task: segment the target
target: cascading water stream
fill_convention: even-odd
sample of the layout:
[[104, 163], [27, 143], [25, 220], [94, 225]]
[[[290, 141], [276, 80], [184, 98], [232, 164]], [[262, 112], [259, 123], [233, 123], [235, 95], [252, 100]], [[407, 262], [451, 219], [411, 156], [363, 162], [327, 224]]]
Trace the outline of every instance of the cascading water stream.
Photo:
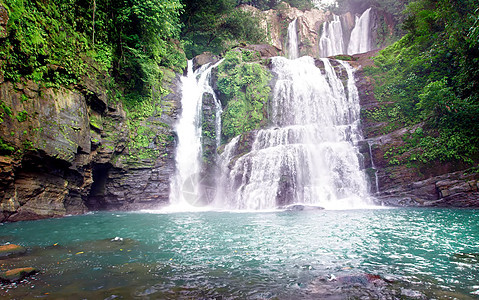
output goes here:
[[205, 65], [193, 72], [193, 63], [191, 59], [188, 63], [187, 75], [181, 78], [182, 86], [182, 100], [181, 98], [182, 111], [176, 129], [178, 137], [178, 143], [176, 151], [176, 173], [171, 181], [170, 204], [180, 209], [185, 208], [190, 208], [198, 199], [200, 193], [198, 181], [200, 180], [199, 175], [201, 168], [201, 155], [202, 151], [201, 138], [202, 136], [201, 121], [202, 100], [205, 93], [211, 94], [215, 100], [216, 116], [216, 121], [215, 125], [217, 137], [216, 143], [219, 145], [219, 141], [221, 126], [221, 105], [209, 83], [211, 75], [211, 70], [222, 62], [220, 61], [213, 65]]
[[352, 55], [353, 54], [364, 53], [372, 50], [371, 43], [371, 35], [370, 16], [371, 8], [369, 8], [359, 17], [356, 16], [355, 26], [351, 33], [350, 41], [348, 47], [348, 54]]
[[[369, 8], [360, 16], [356, 16], [354, 28], [352, 30], [350, 36], [348, 32], [343, 32], [343, 25], [341, 21], [341, 17], [333, 14], [333, 20], [324, 23], [323, 26], [321, 36], [319, 42], [319, 57], [326, 57], [344, 54], [352, 55], [367, 52], [373, 49], [372, 46], [371, 19], [371, 8]], [[349, 43], [347, 42], [349, 36]]]
[[297, 20], [296, 18], [291, 22], [289, 23], [288, 28], [288, 57], [291, 59], [295, 59], [299, 57], [298, 39], [297, 30]]
[[323, 25], [323, 28], [319, 43], [319, 57], [327, 57], [345, 53], [344, 48], [344, 40], [342, 26], [341, 21], [339, 16], [333, 14], [333, 20], [329, 22], [325, 22]]
[[[241, 156], [237, 154], [236, 148], [239, 143], [237, 138], [227, 145], [221, 157], [223, 172], [216, 204], [227, 208], [251, 210], [275, 208], [279, 206], [297, 203], [320, 206], [333, 209], [361, 207], [367, 203], [367, 186], [364, 174], [359, 168], [358, 151], [353, 144], [362, 138], [359, 128], [359, 99], [354, 82], [352, 67], [341, 61], [335, 68], [328, 59], [322, 59], [325, 73], [315, 66], [314, 58], [308, 57], [292, 60], [276, 56], [272, 60], [273, 72], [277, 78], [272, 97], [270, 119], [273, 127], [258, 131], [249, 152]], [[338, 70], [347, 74], [347, 81], [344, 85], [338, 74]]]
[[371, 143], [372, 142], [368, 141], [369, 152], [371, 163], [371, 168], [374, 172], [375, 182], [375, 191], [377, 195], [379, 192], [379, 181], [377, 173], [377, 169], [375, 165], [372, 150]]

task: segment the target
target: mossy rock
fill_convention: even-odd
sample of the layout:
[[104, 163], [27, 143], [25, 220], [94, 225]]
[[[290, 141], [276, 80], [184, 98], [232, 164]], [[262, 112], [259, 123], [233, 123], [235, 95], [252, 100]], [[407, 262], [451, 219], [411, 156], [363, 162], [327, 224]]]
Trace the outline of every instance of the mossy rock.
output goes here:
[[9, 18], [9, 14], [7, 8], [6, 9], [2, 3], [0, 3], [0, 39], [4, 39], [4, 38], [8, 37], [7, 26]]
[[0, 279], [3, 281], [9, 282], [13, 282], [20, 281], [29, 276], [36, 274], [38, 270], [32, 267], [25, 267], [23, 268], [16, 268], [5, 272], [0, 275]]
[[24, 254], [26, 251], [27, 250], [23, 247], [18, 245], [12, 244], [8, 244], [4, 245], [1, 245], [0, 248], [0, 258], [8, 257], [18, 255]]

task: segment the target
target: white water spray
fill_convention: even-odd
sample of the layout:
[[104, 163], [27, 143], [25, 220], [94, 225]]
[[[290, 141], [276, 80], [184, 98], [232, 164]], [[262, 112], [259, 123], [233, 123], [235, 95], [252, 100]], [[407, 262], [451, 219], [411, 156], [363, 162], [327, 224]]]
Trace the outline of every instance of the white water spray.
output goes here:
[[[359, 128], [359, 99], [352, 75], [352, 69], [348, 64], [341, 62], [334, 67], [329, 60], [323, 59], [325, 73], [315, 66], [314, 60], [310, 57], [303, 57], [294, 61], [279, 57], [272, 58], [273, 72], [277, 77], [272, 99], [270, 121], [274, 124], [271, 128], [258, 131], [250, 152], [239, 157], [234, 151], [239, 139], [234, 139], [227, 147], [222, 156], [222, 168], [223, 174], [220, 185], [224, 187], [217, 197], [217, 204], [222, 205], [226, 208], [247, 210], [270, 209], [283, 205], [298, 203], [320, 206], [333, 209], [362, 207], [367, 203], [367, 186], [364, 174], [359, 168], [358, 151], [354, 143], [362, 138]], [[338, 70], [347, 74], [346, 88], [338, 74]]]

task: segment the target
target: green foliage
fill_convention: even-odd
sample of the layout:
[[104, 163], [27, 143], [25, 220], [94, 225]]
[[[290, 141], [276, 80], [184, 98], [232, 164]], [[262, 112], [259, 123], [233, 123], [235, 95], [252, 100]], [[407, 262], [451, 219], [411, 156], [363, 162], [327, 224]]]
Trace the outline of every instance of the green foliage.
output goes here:
[[404, 28], [409, 32], [401, 40], [384, 50], [375, 59], [376, 67], [364, 70], [376, 80], [375, 94], [382, 105], [378, 110], [367, 112], [367, 117], [377, 121], [388, 121], [395, 126], [385, 127], [388, 132], [402, 126], [423, 124], [416, 132], [407, 136], [403, 149], [392, 149], [387, 156], [392, 163], [399, 163], [398, 156], [404, 155], [403, 163], [426, 163], [436, 160], [461, 160], [469, 163], [478, 152], [479, 137], [479, 52], [477, 40], [470, 34], [465, 36], [463, 32], [473, 32], [478, 25], [477, 18], [472, 15], [477, 5], [476, 1], [417, 0], [413, 2], [407, 7]]
[[2, 66], [4, 74], [6, 80], [19, 81], [21, 77], [39, 82], [41, 81], [49, 83], [66, 85], [77, 82], [80, 77], [84, 72], [84, 62], [80, 55], [88, 48], [86, 36], [81, 32], [77, 31], [74, 5], [74, 1], [60, 0], [52, 2], [39, 1], [5, 0], [5, 4], [10, 8], [9, 22], [7, 27], [8, 36], [0, 45], [0, 57], [7, 58], [7, 63]]
[[179, 46], [173, 40], [178, 38], [181, 26], [179, 16], [183, 5], [177, 0], [150, 0], [146, 1], [134, 0], [128, 0], [123, 2], [107, 1], [99, 6], [105, 11], [111, 11], [112, 16], [105, 16], [105, 21], [109, 26], [109, 31], [111, 35], [107, 38], [113, 46], [113, 51], [116, 58], [114, 69], [120, 82], [127, 86], [130, 92], [136, 92], [142, 95], [151, 96], [151, 90], [162, 78], [161, 66], [173, 68], [178, 71], [186, 66], [186, 59]]
[[23, 122], [27, 120], [28, 118], [28, 113], [24, 110], [20, 112], [14, 117], [16, 118], [18, 122]]
[[89, 119], [89, 125], [98, 130], [102, 128], [102, 120], [98, 117], [94, 115], [91, 115]]
[[233, 0], [206, 0], [201, 1], [195, 0], [184, 0], [185, 10], [181, 17], [184, 26], [180, 36], [185, 42], [185, 50], [187, 57], [193, 57], [206, 51], [218, 54], [242, 43], [259, 43], [265, 40], [265, 33], [259, 24], [260, 20], [251, 13], [240, 9], [235, 8], [236, 2]]
[[290, 6], [295, 7], [301, 10], [309, 10], [313, 8], [314, 6], [311, 0], [283, 0], [283, 2], [285, 2], [289, 4]]
[[30, 79], [48, 86], [66, 86], [79, 83], [83, 76], [95, 77], [98, 72], [108, 72], [114, 76], [116, 83], [126, 88], [125, 92], [137, 94], [143, 98], [153, 97], [163, 75], [160, 66], [172, 68], [178, 71], [186, 66], [185, 56], [178, 41], [181, 26], [179, 17], [183, 6], [179, 0], [150, 0], [146, 1], [134, 0], [117, 1], [111, 0], [102, 1], [66, 0], [43, 1], [5, 0], [10, 12], [8, 27], [8, 37], [0, 45], [0, 60], [5, 60], [0, 69], [6, 80], [15, 81]]
[[263, 10], [276, 9], [281, 2], [288, 3], [290, 6], [298, 8], [301, 10], [308, 10], [314, 7], [314, 5], [311, 0], [255, 0], [237, 0], [237, 5], [241, 5], [245, 4], [253, 6], [261, 10]]
[[130, 133], [129, 140], [128, 149], [130, 154], [129, 159], [131, 160], [156, 159], [159, 155], [159, 151], [154, 148], [154, 139], [156, 135], [154, 131], [150, 127], [143, 126], [137, 123], [135, 129]]
[[335, 5], [329, 8], [339, 14], [344, 13], [349, 11], [354, 13], [361, 12], [365, 10], [370, 7], [374, 7], [380, 10], [383, 10], [397, 18], [401, 19], [402, 12], [406, 6], [412, 0], [337, 0]]
[[354, 56], [346, 55], [338, 55], [333, 57], [335, 58], [333, 59], [348, 61], [353, 61], [358, 59], [353, 57]]
[[[443, 130], [440, 134], [437, 132], [426, 132], [422, 127], [418, 127], [413, 133], [406, 134], [403, 138], [404, 142], [404, 146], [390, 148], [385, 154], [385, 158], [389, 160], [389, 163], [393, 165], [406, 164], [409, 166], [417, 165], [417, 163], [424, 164], [434, 161], [442, 161], [442, 162], [455, 160], [469, 163], [473, 163], [472, 157], [478, 153], [478, 143], [474, 144], [469, 141], [470, 137], [464, 132], [460, 132], [448, 129]], [[401, 155], [405, 159], [398, 160]]]
[[266, 10], [273, 9], [278, 5], [280, 1], [276, 0], [237, 0], [237, 5], [242, 5], [244, 4], [253, 6], [261, 10]]
[[7, 143], [0, 137], [0, 154], [2, 154], [7, 153], [7, 154], [11, 153], [15, 151], [15, 148], [10, 145]]
[[237, 50], [233, 50], [226, 53], [225, 60], [218, 66], [218, 90], [223, 94], [226, 99], [226, 108], [222, 115], [222, 132], [224, 140], [228, 140], [233, 137], [247, 131], [259, 128], [265, 117], [266, 112], [265, 108], [271, 88], [268, 85], [272, 75], [259, 63], [250, 61], [257, 57], [254, 51], [245, 50], [241, 51]]
[[12, 109], [2, 101], [0, 99], [0, 123], [2, 123], [5, 115], [10, 116], [12, 116]]

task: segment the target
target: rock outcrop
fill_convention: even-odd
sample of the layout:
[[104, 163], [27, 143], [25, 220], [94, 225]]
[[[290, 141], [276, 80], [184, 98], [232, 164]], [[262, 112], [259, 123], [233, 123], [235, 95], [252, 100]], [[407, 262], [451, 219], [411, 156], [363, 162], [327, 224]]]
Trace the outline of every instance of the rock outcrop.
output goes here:
[[318, 57], [319, 53], [319, 34], [321, 26], [327, 20], [331, 13], [316, 9], [307, 10], [303, 11], [291, 6], [286, 3], [282, 3], [280, 7], [276, 10], [261, 11], [251, 6], [246, 5], [242, 6], [244, 10], [249, 11], [261, 19], [261, 25], [267, 34], [269, 44], [276, 48], [278, 52], [282, 55], [286, 54], [287, 34], [288, 24], [297, 18], [298, 39], [301, 41], [299, 45], [300, 55], [309, 55], [313, 57]]
[[1, 141], [0, 164], [0, 221], [16, 221], [63, 216], [69, 214], [81, 214], [93, 209], [134, 209], [157, 206], [168, 202], [170, 174], [174, 172], [174, 153], [175, 135], [171, 126], [175, 121], [179, 108], [177, 85], [179, 76], [170, 74], [163, 86], [171, 91], [158, 102], [153, 114], [141, 121], [132, 124], [121, 104], [108, 99], [106, 89], [101, 78], [85, 78], [76, 87], [46, 88], [31, 81], [20, 83], [3, 82], [0, 86], [1, 113], [0, 132]]
[[[375, 177], [377, 175], [378, 191], [375, 196], [379, 203], [389, 206], [456, 207], [479, 207], [479, 172], [462, 162], [438, 162], [420, 165], [416, 168], [409, 167], [404, 164], [391, 165], [386, 157], [386, 152], [393, 147], [401, 147], [404, 143], [404, 136], [417, 128], [402, 128], [388, 134], [383, 134], [382, 130], [387, 124], [373, 121], [366, 117], [366, 111], [375, 109], [379, 104], [375, 98], [373, 84], [370, 78], [364, 74], [363, 67], [373, 65], [371, 58], [377, 51], [367, 53], [354, 56], [355, 61], [351, 62], [358, 70], [356, 74], [358, 88], [361, 100], [363, 129], [366, 140], [362, 152], [365, 157], [365, 167], [370, 177], [371, 186], [375, 185]], [[376, 193], [375, 188], [371, 188], [371, 193]]]
[[26, 253], [26, 249], [22, 246], [13, 244], [7, 244], [3, 245], [0, 245], [0, 258], [4, 258], [8, 257], [17, 256]]
[[38, 270], [32, 267], [23, 267], [21, 268], [17, 268], [1, 273], [0, 274], [0, 280], [4, 282], [15, 282], [20, 281], [25, 278], [32, 275], [37, 274]]

